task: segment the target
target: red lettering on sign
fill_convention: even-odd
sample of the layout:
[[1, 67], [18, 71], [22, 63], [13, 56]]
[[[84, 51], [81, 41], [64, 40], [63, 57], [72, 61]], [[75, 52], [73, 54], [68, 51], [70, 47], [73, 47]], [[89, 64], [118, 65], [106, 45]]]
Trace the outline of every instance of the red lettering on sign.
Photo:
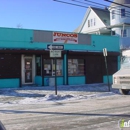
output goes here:
[[78, 36], [78, 34], [66, 33], [60, 33], [54, 32], [53, 36], [64, 37], [70, 37], [77, 38]]

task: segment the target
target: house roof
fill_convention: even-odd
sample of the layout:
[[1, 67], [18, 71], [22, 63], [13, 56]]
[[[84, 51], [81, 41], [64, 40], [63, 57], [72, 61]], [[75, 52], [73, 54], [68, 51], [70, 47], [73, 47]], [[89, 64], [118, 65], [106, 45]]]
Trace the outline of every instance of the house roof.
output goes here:
[[[91, 7], [93, 10], [98, 16], [106, 26], [109, 25], [110, 25], [110, 14], [109, 10], [105, 9], [102, 9]], [[106, 21], [107, 21], [107, 22], [106, 23]]]
[[86, 12], [86, 13], [82, 22], [78, 27], [78, 28], [75, 29], [74, 32], [80, 32], [84, 25], [86, 21], [87, 17], [89, 14], [88, 12], [91, 10], [93, 10], [104, 24], [105, 25], [107, 26], [110, 25], [110, 13], [108, 9], [102, 9], [93, 7], [89, 7]]
[[115, 4], [116, 3], [123, 4], [130, 4], [130, 0], [116, 0], [112, 1], [115, 2], [115, 3], [112, 3], [111, 6], [117, 6], [119, 5]]

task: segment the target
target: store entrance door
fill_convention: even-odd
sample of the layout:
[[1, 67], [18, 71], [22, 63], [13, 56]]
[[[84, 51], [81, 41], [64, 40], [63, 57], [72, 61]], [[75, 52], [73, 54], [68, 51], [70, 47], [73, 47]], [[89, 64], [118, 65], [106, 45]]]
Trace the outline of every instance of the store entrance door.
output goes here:
[[25, 58], [24, 61], [25, 75], [24, 73], [25, 77], [24, 75], [25, 79], [25, 83], [32, 83], [33, 79], [32, 81], [32, 58]]
[[35, 55], [22, 55], [21, 58], [21, 62], [22, 64], [21, 69], [22, 73], [21, 71], [22, 75], [22, 85], [30, 84], [34, 84], [35, 74], [35, 69], [36, 71], [35, 67], [36, 69], [35, 62]]

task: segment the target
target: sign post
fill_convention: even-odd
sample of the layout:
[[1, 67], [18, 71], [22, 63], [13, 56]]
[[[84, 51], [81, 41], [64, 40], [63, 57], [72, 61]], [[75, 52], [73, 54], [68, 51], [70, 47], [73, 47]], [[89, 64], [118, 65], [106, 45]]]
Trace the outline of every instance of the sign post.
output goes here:
[[64, 45], [47, 45], [47, 49], [51, 50], [50, 51], [50, 57], [54, 58], [55, 66], [55, 95], [57, 95], [57, 73], [56, 75], [57, 69], [57, 57], [61, 57], [61, 52], [64, 48]]
[[106, 58], [107, 54], [107, 49], [105, 48], [103, 48], [103, 53], [105, 61], [106, 70], [107, 74], [108, 86], [109, 91], [110, 93], [110, 88], [109, 77], [108, 73], [107, 60]]
[[55, 95], [57, 95], [57, 76], [56, 71], [57, 73], [57, 67], [56, 69], [57, 62], [56, 57], [54, 57], [55, 61]]

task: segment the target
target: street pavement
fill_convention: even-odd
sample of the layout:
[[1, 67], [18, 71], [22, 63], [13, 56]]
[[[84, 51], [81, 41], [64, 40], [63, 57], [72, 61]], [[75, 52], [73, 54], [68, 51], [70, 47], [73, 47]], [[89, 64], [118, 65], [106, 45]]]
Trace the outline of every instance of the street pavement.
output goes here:
[[[61, 101], [53, 101], [43, 102], [40, 104], [17, 104], [6, 106], [0, 106], [0, 119], [4, 126], [5, 126], [6, 130], [119, 130], [119, 121], [123, 119], [128, 121], [129, 119], [130, 121], [130, 95], [124, 96], [125, 95], [115, 95], [107, 96], [102, 98], [86, 99], [65, 101], [59, 100]], [[125, 130], [130, 130], [130, 126], [129, 128], [122, 128]]]

